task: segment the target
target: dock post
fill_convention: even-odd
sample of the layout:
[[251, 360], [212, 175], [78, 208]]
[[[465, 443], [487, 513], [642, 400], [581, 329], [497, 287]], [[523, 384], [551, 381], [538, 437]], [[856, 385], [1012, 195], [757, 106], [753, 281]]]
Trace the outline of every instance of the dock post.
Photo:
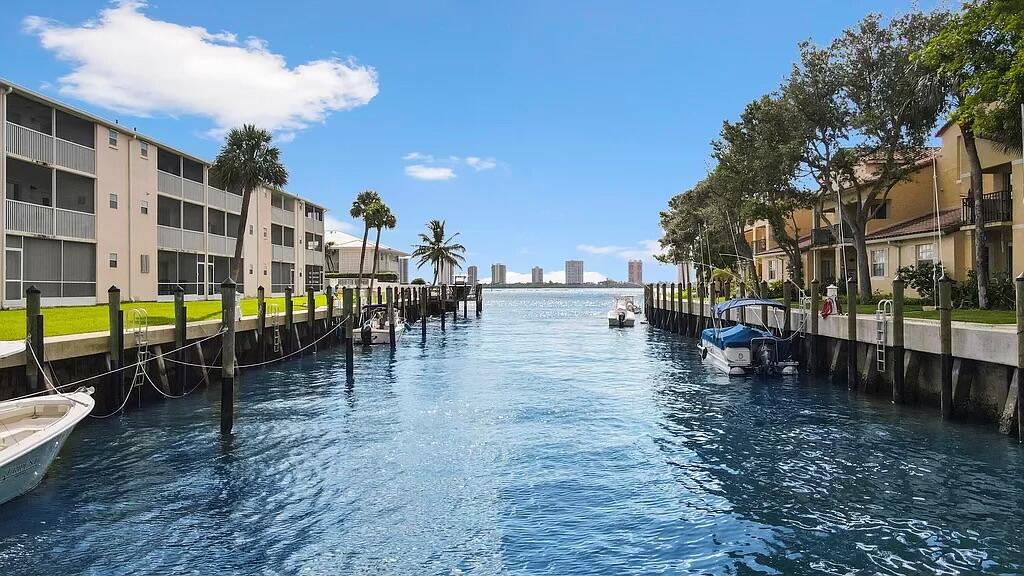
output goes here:
[[819, 296], [820, 282], [816, 277], [811, 282], [810, 303], [809, 312], [810, 316], [809, 321], [809, 332], [807, 344], [805, 367], [808, 372], [813, 373], [817, 371], [818, 353], [818, 324], [819, 318], [818, 311], [820, 295]]
[[[312, 286], [307, 286], [307, 318], [308, 336], [311, 342], [316, 340], [317, 337], [315, 320], [316, 310], [315, 294]], [[312, 351], [316, 352], [316, 347], [314, 346]]]
[[235, 282], [229, 276], [221, 285], [222, 313], [223, 326], [221, 360], [222, 369], [221, 376], [221, 403], [220, 426], [222, 434], [227, 435], [231, 434], [233, 426], [234, 406], [235, 340], [235, 302], [237, 295]]
[[[771, 324], [768, 314], [768, 307], [765, 305], [761, 305], [761, 312], [762, 322], [765, 327], [770, 330]], [[768, 298], [768, 286], [767, 281], [762, 280], [759, 286], [760, 290], [760, 296], [763, 300]]]
[[[731, 293], [731, 281], [724, 281], [720, 283], [720, 287], [723, 298], [723, 300], [729, 300]], [[731, 310], [726, 310], [724, 314], [724, 319], [727, 323], [731, 323], [732, 315]]]
[[468, 302], [469, 292], [470, 288], [468, 284], [463, 285], [463, 320], [468, 319]]
[[705, 307], [704, 303], [705, 295], [705, 289], [706, 285], [701, 281], [698, 281], [698, 298], [699, 302], [698, 317], [694, 332], [694, 336], [699, 338], [705, 326], [704, 313]]
[[695, 320], [693, 313], [692, 284], [688, 279], [685, 283], [687, 294], [687, 317], [684, 329], [684, 335], [691, 336], [693, 335], [693, 331]]
[[939, 296], [940, 348], [941, 374], [940, 404], [942, 419], [949, 419], [952, 415], [952, 379], [953, 365], [951, 339], [952, 335], [951, 326], [951, 295], [952, 279], [944, 273], [938, 282]]
[[478, 283], [475, 286], [475, 295], [476, 315], [478, 318], [481, 314], [482, 308], [482, 284]]
[[893, 323], [892, 334], [892, 403], [903, 403], [904, 371], [905, 348], [904, 343], [904, 281], [896, 277], [892, 284], [892, 319]]
[[[738, 283], [738, 297], [743, 300], [746, 296], [746, 284], [743, 280]], [[739, 311], [739, 320], [741, 324], [746, 324], [746, 307], [741, 307]]]
[[427, 329], [428, 303], [428, 289], [425, 285], [420, 288], [420, 316], [422, 339], [423, 343], [426, 343]]
[[[1024, 272], [1015, 278], [1016, 296], [1015, 300], [1017, 335], [1017, 366], [1013, 378], [1016, 385], [1016, 392], [1014, 400], [1015, 406], [1004, 406], [1004, 415], [1008, 412], [1012, 414], [1015, 410], [1017, 423], [1018, 441], [1024, 443], [1024, 413], [1022, 413], [1022, 399], [1021, 373], [1024, 368]], [[1005, 433], [1010, 433], [1008, 425]], [[1010, 393], [1006, 399], [1010, 400]], [[1004, 416], [1002, 420], [1008, 420]]]
[[[346, 381], [350, 384], [353, 380], [353, 326], [354, 322], [353, 301], [353, 289], [349, 287], [343, 287], [342, 304], [342, 316], [344, 324], [344, 338], [346, 365]], [[356, 288], [356, 295], [358, 299], [358, 288]]]
[[389, 341], [390, 349], [394, 351], [396, 344], [396, 339], [394, 317], [394, 303], [395, 289], [389, 286], [387, 289], [387, 316], [389, 324]]
[[111, 406], [119, 406], [121, 402], [121, 396], [123, 385], [123, 372], [121, 372], [123, 356], [123, 334], [122, 315], [120, 307], [120, 291], [117, 287], [112, 285], [108, 290], [109, 337], [108, 342], [110, 357], [110, 367], [113, 372], [109, 375], [109, 391], [108, 396]]
[[257, 290], [257, 311], [258, 321], [257, 330], [257, 342], [259, 347], [258, 354], [259, 362], [262, 363], [266, 361], [266, 313], [265, 290], [264, 286], [259, 286]]
[[446, 314], [447, 286], [447, 285], [443, 283], [440, 288], [440, 311], [441, 329], [445, 330]]
[[[31, 346], [38, 356], [41, 349], [42, 335], [37, 335], [38, 327], [36, 318], [40, 316], [41, 304], [41, 291], [32, 284], [26, 291], [26, 345]], [[40, 381], [41, 377], [37, 364], [31, 357], [31, 351], [26, 356], [25, 371], [30, 393], [40, 391]]]
[[717, 302], [717, 298], [718, 294], [716, 288], [716, 283], [713, 281], [709, 283], [709, 292], [708, 296], [709, 300], [709, 327], [715, 327], [719, 325], [716, 324], [715, 317], [714, 308]]
[[383, 303], [383, 293], [382, 289], [380, 285], [377, 286], [376, 295], [376, 299], [377, 297], [376, 303], [381, 304], [379, 303]]
[[[185, 347], [187, 339], [187, 317], [186, 308], [184, 302], [184, 290], [179, 284], [174, 291], [175, 348], [177, 350], [175, 356], [179, 363], [175, 365], [174, 369], [175, 375], [175, 386], [174, 395], [180, 395], [184, 393], [187, 372], [184, 362], [188, 362]], [[262, 345], [262, 335], [260, 341]]]
[[854, 390], [859, 389], [859, 371], [857, 365], [857, 306], [858, 302], [857, 287], [857, 282], [855, 278], [851, 276], [847, 281], [847, 289], [848, 311], [847, 319], [848, 323], [847, 327], [848, 331], [846, 343], [847, 367], [847, 383], [848, 389]]
[[327, 308], [325, 324], [326, 330], [329, 332], [334, 331], [335, 337], [330, 337], [326, 339], [329, 341], [336, 340], [336, 333], [334, 323], [334, 292], [332, 286], [328, 285], [326, 289], [326, 298]]
[[668, 324], [668, 328], [670, 332], [676, 332], [676, 305], [675, 307], [676, 299], [676, 294], [675, 283], [669, 283], [669, 301]]
[[[285, 323], [287, 338], [282, 339], [282, 344], [290, 340], [291, 336], [294, 332], [293, 315], [293, 288], [289, 286], [285, 288]], [[282, 350], [282, 354], [286, 351]]]
[[782, 333], [783, 338], [786, 338], [790, 334], [792, 325], [791, 320], [791, 310], [792, 302], [791, 287], [788, 282], [784, 281], [782, 286], [783, 292], [783, 308], [784, 315]]

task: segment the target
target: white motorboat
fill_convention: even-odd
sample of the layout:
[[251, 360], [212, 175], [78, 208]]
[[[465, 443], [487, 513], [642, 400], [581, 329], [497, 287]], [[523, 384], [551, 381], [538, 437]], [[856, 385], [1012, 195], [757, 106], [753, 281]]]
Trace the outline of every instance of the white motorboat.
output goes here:
[[783, 305], [772, 300], [748, 298], [730, 300], [714, 306], [712, 310], [714, 326], [703, 330], [698, 347], [702, 361], [729, 375], [742, 375], [750, 373], [791, 375], [797, 373], [798, 364], [791, 355], [790, 340], [777, 336], [768, 329], [756, 328], [742, 324], [726, 327], [722, 326], [721, 318], [725, 312], [734, 308], [753, 307], [763, 307], [783, 311]]
[[75, 426], [92, 411], [94, 404], [92, 396], [93, 388], [87, 388], [69, 394], [35, 397], [5, 402], [0, 402], [0, 505], [33, 489], [41, 480]]
[[609, 327], [634, 327], [636, 315], [639, 310], [634, 300], [633, 296], [616, 296], [612, 308], [607, 314]]
[[391, 325], [394, 325], [396, 343], [406, 331], [406, 324], [396, 308], [392, 308], [391, 318], [388, 318], [388, 306], [383, 304], [364, 305], [360, 319], [360, 332], [361, 340], [364, 345], [390, 344], [390, 337]]

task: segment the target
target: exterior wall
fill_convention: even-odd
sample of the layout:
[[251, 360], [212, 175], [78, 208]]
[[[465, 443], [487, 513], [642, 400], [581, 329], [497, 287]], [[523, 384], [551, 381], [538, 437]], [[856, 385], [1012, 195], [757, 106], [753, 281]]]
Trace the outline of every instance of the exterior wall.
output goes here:
[[[148, 143], [148, 157], [143, 157], [141, 153], [143, 141], [132, 138], [128, 158], [130, 173], [130, 190], [125, 204], [128, 212], [128, 235], [130, 239], [130, 298], [134, 300], [147, 301], [157, 300], [157, 175], [156, 146]], [[141, 255], [148, 255], [150, 266], [148, 274], [141, 271]], [[143, 206], [148, 213], [143, 214]]]
[[[107, 128], [96, 125], [95, 129], [96, 135], [96, 207], [97, 229], [96, 265], [97, 275], [96, 297], [98, 303], [106, 303], [108, 299], [107, 289], [112, 286], [120, 287], [122, 300], [133, 299], [131, 276], [136, 264], [131, 255], [130, 213], [129, 158], [131, 139], [123, 134], [119, 135], [117, 148], [108, 144]], [[116, 194], [118, 198], [118, 209], [110, 209], [109, 194]], [[117, 254], [117, 268], [110, 267], [109, 258], [111, 254]]]

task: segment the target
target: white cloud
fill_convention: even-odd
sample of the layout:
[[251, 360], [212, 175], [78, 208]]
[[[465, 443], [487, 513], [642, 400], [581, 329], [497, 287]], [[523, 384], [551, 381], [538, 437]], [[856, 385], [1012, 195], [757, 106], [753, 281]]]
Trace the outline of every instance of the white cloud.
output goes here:
[[[417, 179], [428, 180], [448, 180], [457, 176], [455, 169], [464, 166], [471, 168], [475, 171], [479, 172], [493, 169], [498, 166], [498, 161], [492, 157], [485, 158], [476, 156], [468, 156], [464, 158], [453, 155], [438, 158], [433, 155], [414, 151], [405, 154], [402, 159], [407, 162], [418, 162], [405, 168], [406, 174]], [[437, 177], [422, 177], [415, 174], [417, 173], [423, 174], [425, 170], [436, 170], [432, 175]], [[445, 170], [446, 177], [441, 177], [441, 170]]]
[[352, 234], [357, 228], [350, 222], [341, 220], [333, 216], [328, 212], [325, 216], [324, 227], [325, 231], [339, 231]]
[[644, 240], [632, 246], [623, 246], [611, 245], [599, 246], [587, 244], [582, 244], [577, 246], [577, 250], [586, 253], [597, 255], [608, 255], [617, 257], [626, 260], [641, 260], [652, 261], [655, 255], [663, 253], [663, 249], [657, 240]]
[[497, 161], [493, 158], [481, 158], [473, 156], [465, 157], [465, 163], [476, 171], [483, 171], [492, 169], [497, 166]]
[[59, 79], [60, 92], [108, 109], [136, 115], [169, 114], [209, 117], [215, 125], [214, 133], [250, 122], [288, 137], [312, 124], [324, 121], [330, 113], [366, 105], [379, 91], [375, 69], [337, 58], [317, 59], [289, 68], [283, 56], [270, 51], [266, 42], [257, 38], [240, 39], [232, 32], [212, 32], [200, 26], [189, 26], [153, 19], [144, 14], [145, 0], [122, 0], [101, 11], [97, 18], [73, 26], [31, 15], [23, 21], [26, 31], [37, 36], [43, 47], [70, 64], [74, 70]]
[[419, 180], [432, 181], [444, 181], [452, 179], [456, 177], [456, 175], [452, 168], [446, 167], [428, 166], [420, 164], [406, 166], [405, 171], [406, 175]]

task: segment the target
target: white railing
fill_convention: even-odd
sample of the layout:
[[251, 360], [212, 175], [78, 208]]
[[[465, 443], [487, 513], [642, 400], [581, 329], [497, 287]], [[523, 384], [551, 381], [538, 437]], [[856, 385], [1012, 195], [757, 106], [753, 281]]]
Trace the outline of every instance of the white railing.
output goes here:
[[233, 256], [237, 239], [233, 238], [209, 234], [207, 235], [208, 243], [208, 252], [212, 254], [227, 256]]
[[274, 245], [272, 245], [272, 258], [274, 261], [285, 262], [294, 262], [295, 258], [295, 251], [293, 247]]
[[157, 187], [158, 191], [166, 194], [181, 197], [182, 195], [182, 178], [173, 174], [158, 170]]
[[207, 202], [208, 206], [216, 209], [223, 210], [226, 208], [226, 199], [227, 193], [224, 191], [210, 186], [208, 189], [208, 197]]
[[55, 211], [55, 232], [57, 236], [94, 240], [96, 237], [96, 218], [94, 214], [80, 212], [57, 208]]
[[7, 121], [6, 128], [6, 150], [11, 153], [47, 163], [53, 163], [53, 137], [35, 130]]
[[226, 191], [225, 196], [225, 208], [227, 211], [239, 214], [241, 213], [242, 197]]
[[186, 178], [181, 180], [182, 186], [182, 194], [183, 198], [199, 203], [205, 203], [205, 188], [203, 183], [190, 180]]
[[182, 246], [182, 229], [163, 226], [158, 226], [158, 247], [177, 250], [180, 250]]
[[294, 212], [290, 212], [273, 206], [271, 208], [271, 219], [272, 223], [286, 225], [294, 228], [295, 220], [295, 216]]
[[91, 174], [95, 174], [96, 169], [95, 162], [96, 155], [94, 149], [72, 142], [57, 138], [55, 140], [55, 164], [74, 170]]
[[323, 235], [324, 229], [324, 221], [313, 218], [308, 218], [308, 216], [305, 220], [305, 231], [312, 232], [318, 234]]
[[94, 214], [55, 208], [13, 200], [7, 200], [5, 221], [7, 230], [41, 235], [93, 240], [96, 238], [96, 218]]
[[200, 252], [204, 251], [204, 234], [201, 232], [184, 229], [182, 231], [182, 249], [184, 250]]
[[324, 256], [323, 252], [312, 250], [305, 250], [305, 260], [307, 265], [315, 265], [324, 266]]
[[54, 235], [54, 223], [53, 208], [14, 200], [6, 200], [6, 216], [5, 221], [7, 230], [46, 235], [50, 236]]

